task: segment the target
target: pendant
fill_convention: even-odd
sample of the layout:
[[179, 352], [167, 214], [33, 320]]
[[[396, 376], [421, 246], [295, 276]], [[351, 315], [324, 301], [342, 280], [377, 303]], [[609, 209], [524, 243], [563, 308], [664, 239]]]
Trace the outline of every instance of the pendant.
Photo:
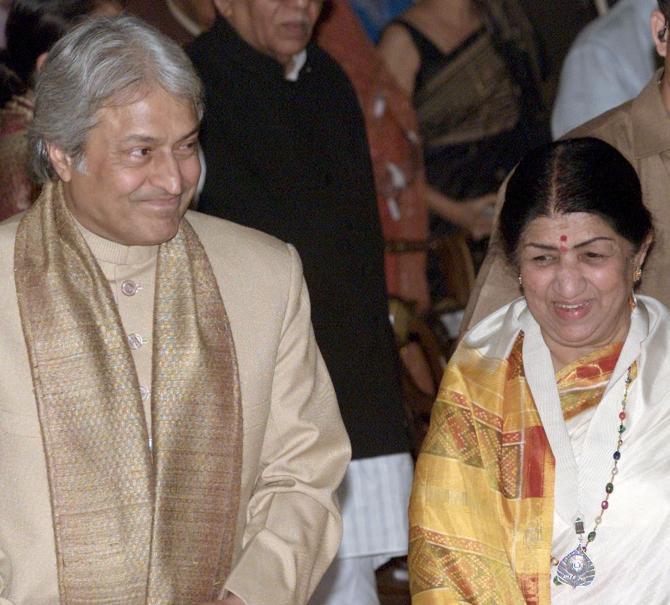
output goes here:
[[578, 586], [588, 586], [593, 582], [595, 575], [595, 568], [593, 563], [590, 559], [581, 545], [574, 550], [566, 555], [560, 562], [557, 569], [557, 574], [554, 580], [558, 583], [568, 584], [574, 588]]

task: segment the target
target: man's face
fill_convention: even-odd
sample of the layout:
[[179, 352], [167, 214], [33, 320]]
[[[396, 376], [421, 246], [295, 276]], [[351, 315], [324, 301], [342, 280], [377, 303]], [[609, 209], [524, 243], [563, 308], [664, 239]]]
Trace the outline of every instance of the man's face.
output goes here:
[[310, 39], [322, 5], [322, 0], [215, 0], [215, 5], [220, 12], [230, 23], [244, 40], [258, 51], [271, 57], [287, 68], [293, 56], [305, 48]]
[[147, 94], [131, 104], [104, 107], [97, 113], [98, 123], [90, 132], [85, 146], [84, 165], [81, 170], [75, 169], [73, 160], [53, 146], [49, 149], [51, 160], [62, 181], [67, 204], [74, 216], [85, 228], [106, 239], [127, 245], [156, 245], [170, 240], [176, 233], [180, 222], [194, 194], [200, 174], [198, 154], [198, 121], [193, 107], [185, 100], [171, 95], [159, 88], [154, 88]]

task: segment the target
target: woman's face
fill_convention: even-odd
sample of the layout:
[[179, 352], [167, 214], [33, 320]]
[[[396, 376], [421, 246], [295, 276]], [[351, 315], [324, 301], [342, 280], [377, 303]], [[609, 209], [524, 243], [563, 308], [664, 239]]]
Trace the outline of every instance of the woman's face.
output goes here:
[[555, 367], [559, 368], [610, 343], [625, 340], [630, 319], [630, 303], [635, 269], [641, 266], [648, 247], [646, 243], [636, 254], [632, 244], [618, 234], [602, 219], [596, 215], [585, 213], [569, 213], [537, 218], [530, 222], [521, 237], [518, 255], [524, 294], [530, 311], [540, 326], [543, 337], [552, 355]]

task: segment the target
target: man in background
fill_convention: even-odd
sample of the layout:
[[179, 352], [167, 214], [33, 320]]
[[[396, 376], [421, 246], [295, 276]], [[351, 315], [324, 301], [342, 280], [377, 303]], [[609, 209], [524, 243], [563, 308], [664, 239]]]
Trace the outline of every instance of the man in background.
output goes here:
[[343, 418], [352, 441], [353, 459], [339, 494], [343, 509], [344, 537], [339, 556], [312, 601], [317, 604], [372, 605], [377, 601], [374, 569], [390, 557], [407, 551], [406, 511], [412, 467], [399, 388], [394, 339], [390, 328], [384, 279], [383, 244], [364, 122], [355, 92], [339, 65], [309, 39], [322, 7], [320, 0], [215, 0], [219, 16], [211, 29], [196, 40], [188, 51], [205, 84], [207, 112], [204, 119], [202, 140], [207, 169], [205, 184], [199, 200], [199, 210], [265, 231], [295, 245], [301, 256], [310, 293], [316, 337], [333, 380]]

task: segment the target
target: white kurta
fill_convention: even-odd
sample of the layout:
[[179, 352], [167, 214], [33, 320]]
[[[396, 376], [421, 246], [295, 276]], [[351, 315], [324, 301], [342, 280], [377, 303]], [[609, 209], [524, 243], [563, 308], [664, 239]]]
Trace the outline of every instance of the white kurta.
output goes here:
[[636, 360], [638, 365], [638, 377], [633, 383], [628, 397], [619, 471], [614, 480], [614, 488], [595, 540], [587, 549], [596, 569], [595, 581], [588, 587], [552, 586], [552, 604], [616, 605], [623, 604], [667, 605], [670, 601], [670, 578], [667, 555], [670, 550], [670, 398], [670, 315], [667, 309], [655, 299], [639, 296], [637, 308], [632, 313], [631, 326], [617, 365], [600, 404], [567, 422], [563, 420], [550, 357], [537, 325], [525, 308], [518, 317], [525, 333], [523, 354], [525, 372], [556, 460], [555, 506], [552, 551], [559, 559], [578, 546], [572, 520], [580, 510], [584, 515], [586, 533], [592, 530], [609, 481], [618, 434], [619, 418], [627, 369]]

